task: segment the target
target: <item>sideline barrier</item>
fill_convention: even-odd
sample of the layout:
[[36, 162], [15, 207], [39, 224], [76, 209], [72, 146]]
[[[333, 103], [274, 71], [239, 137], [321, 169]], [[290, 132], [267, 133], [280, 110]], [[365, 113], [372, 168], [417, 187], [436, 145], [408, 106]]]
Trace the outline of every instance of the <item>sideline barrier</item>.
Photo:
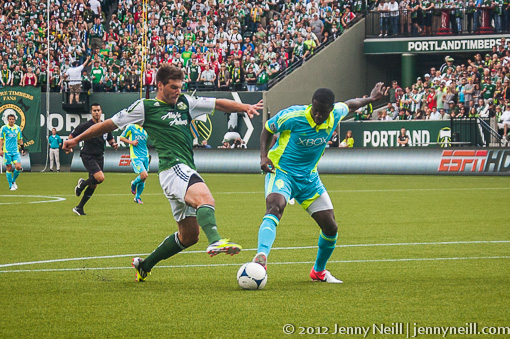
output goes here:
[[[384, 149], [326, 149], [325, 153], [318, 166], [319, 172], [325, 174], [393, 174], [446, 175], [510, 175], [510, 149], [492, 148], [483, 149], [453, 148], [444, 149], [388, 148]], [[260, 152], [253, 150], [231, 150], [211, 149], [211, 150], [195, 150], [195, 162], [200, 173], [260, 173]], [[132, 172], [128, 151], [119, 151], [107, 150], [105, 156], [105, 172]], [[70, 171], [85, 171], [78, 152], [74, 154]], [[150, 173], [158, 172], [158, 157], [155, 151], [151, 150]]]
[[[23, 156], [20, 155], [21, 160], [21, 164], [24, 172], [31, 172], [31, 167], [30, 152], [28, 152]], [[0, 173], [5, 173], [6, 168], [4, 162], [4, 157], [0, 157], [1, 171]]]

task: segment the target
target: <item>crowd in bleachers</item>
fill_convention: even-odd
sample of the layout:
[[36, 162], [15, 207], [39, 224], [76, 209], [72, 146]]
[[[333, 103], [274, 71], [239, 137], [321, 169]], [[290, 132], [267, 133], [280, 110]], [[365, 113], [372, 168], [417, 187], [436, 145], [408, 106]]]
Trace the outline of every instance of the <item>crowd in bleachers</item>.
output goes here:
[[[444, 64], [423, 71], [423, 75], [417, 77], [416, 83], [402, 89], [397, 81], [393, 81], [385, 93], [388, 99], [387, 107], [374, 113], [369, 105], [356, 112], [355, 120], [436, 120], [474, 118], [496, 118], [497, 122], [502, 123], [506, 121], [510, 122], [510, 40], [502, 38], [497, 46], [493, 47], [491, 52], [483, 54], [476, 54], [473, 59], [465, 60], [458, 60], [446, 55]], [[503, 133], [504, 126], [500, 125], [502, 133], [506, 138], [507, 134], [506, 128]]]
[[[49, 31], [49, 46], [45, 0], [24, 1], [0, 0], [0, 20], [1, 86], [39, 86], [44, 90], [48, 81], [51, 92], [66, 89], [66, 71], [71, 67], [82, 64], [90, 54], [92, 60], [83, 75], [84, 88], [100, 92], [137, 92], [141, 85], [153, 90], [156, 70], [160, 63], [169, 62], [181, 67], [187, 76], [183, 89], [252, 90], [266, 90], [269, 82], [292, 64], [304, 62], [319, 46], [336, 38], [368, 5], [366, 0], [257, 0], [149, 0], [147, 6], [146, 26], [143, 24], [144, 14], [141, 0], [126, 0], [118, 2], [91, 0], [60, 0], [52, 3], [50, 10]], [[147, 68], [142, 75], [142, 52], [146, 40]], [[50, 55], [48, 66], [47, 57], [48, 50]]]
[[510, 28], [510, 2], [506, 0], [378, 0], [377, 6], [373, 12], [379, 16], [380, 36], [411, 35], [453, 34], [472, 33], [508, 32]]

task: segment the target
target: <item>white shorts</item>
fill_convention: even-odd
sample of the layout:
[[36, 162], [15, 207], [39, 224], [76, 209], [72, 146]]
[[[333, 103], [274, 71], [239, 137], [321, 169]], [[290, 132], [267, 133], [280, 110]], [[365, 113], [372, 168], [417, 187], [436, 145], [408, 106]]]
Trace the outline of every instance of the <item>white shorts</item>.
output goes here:
[[498, 127], [501, 129], [503, 129], [506, 124], [509, 128], [510, 126], [510, 121], [503, 121], [502, 123], [498, 123]]
[[310, 216], [317, 212], [327, 210], [334, 210], [333, 205], [329, 196], [328, 192], [324, 192], [306, 209]]
[[159, 173], [160, 184], [166, 197], [169, 200], [174, 218], [178, 222], [179, 222], [187, 217], [196, 216], [196, 209], [189, 206], [185, 203], [185, 197], [187, 190], [189, 181], [192, 175], [196, 175], [203, 180], [197, 171], [184, 164], [177, 164], [171, 168]]

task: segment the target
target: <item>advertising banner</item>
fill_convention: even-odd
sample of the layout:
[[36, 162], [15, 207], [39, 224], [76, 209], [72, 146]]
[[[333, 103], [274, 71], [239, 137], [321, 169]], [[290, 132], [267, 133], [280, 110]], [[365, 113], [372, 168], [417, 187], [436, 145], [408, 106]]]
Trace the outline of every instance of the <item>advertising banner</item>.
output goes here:
[[41, 92], [40, 88], [31, 86], [24, 87], [18, 86], [6, 87], [0, 89], [0, 115], [2, 119], [2, 125], [8, 123], [7, 116], [13, 113], [16, 117], [16, 124], [22, 129], [22, 136], [25, 148], [30, 152], [41, 152], [40, 131], [40, 106]]
[[340, 122], [340, 140], [343, 140], [348, 130], [351, 130], [354, 140], [354, 148], [369, 147], [398, 147], [397, 139], [402, 127], [406, 128], [406, 133], [409, 137], [409, 145], [412, 147], [445, 147], [450, 146], [449, 142], [451, 141], [452, 135], [450, 125], [450, 120], [424, 121], [386, 121]]
[[502, 35], [491, 35], [493, 36], [474, 37], [453, 37], [449, 36], [445, 37], [416, 38], [378, 39], [366, 39], [364, 43], [364, 48], [365, 54], [388, 54], [417, 53], [436, 53], [473, 52], [488, 51], [492, 50], [492, 47], [500, 45], [501, 41]]
[[[352, 149], [354, 148], [332, 149], [327, 148], [318, 165], [318, 172], [324, 174], [381, 174], [434, 175], [510, 175], [510, 149], [491, 149], [456, 148], [440, 149], [418, 148]], [[260, 152], [253, 150], [237, 150], [211, 149], [213, 150], [196, 150], [195, 155], [195, 163], [199, 172], [206, 173], [261, 173], [260, 164]], [[132, 172], [131, 162], [129, 158], [129, 152], [109, 150], [105, 153], [105, 172]], [[73, 159], [71, 171], [85, 171], [80, 158], [76, 152]], [[151, 153], [150, 172], [158, 172], [158, 156], [152, 149]]]

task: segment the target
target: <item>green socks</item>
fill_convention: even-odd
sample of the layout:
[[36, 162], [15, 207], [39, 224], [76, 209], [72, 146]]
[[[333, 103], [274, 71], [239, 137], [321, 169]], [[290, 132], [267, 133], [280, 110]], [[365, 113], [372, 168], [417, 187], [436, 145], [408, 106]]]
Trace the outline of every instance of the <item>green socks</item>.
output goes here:
[[217, 226], [215, 216], [215, 210], [213, 206], [209, 205], [202, 205], [197, 208], [196, 216], [198, 224], [199, 224], [206, 236], [210, 244], [222, 239], [217, 230]]
[[186, 247], [181, 244], [178, 237], [178, 232], [170, 235], [146, 258], [144, 260], [142, 264], [143, 271], [149, 272], [157, 263], [170, 257], [180, 252], [186, 248]]

